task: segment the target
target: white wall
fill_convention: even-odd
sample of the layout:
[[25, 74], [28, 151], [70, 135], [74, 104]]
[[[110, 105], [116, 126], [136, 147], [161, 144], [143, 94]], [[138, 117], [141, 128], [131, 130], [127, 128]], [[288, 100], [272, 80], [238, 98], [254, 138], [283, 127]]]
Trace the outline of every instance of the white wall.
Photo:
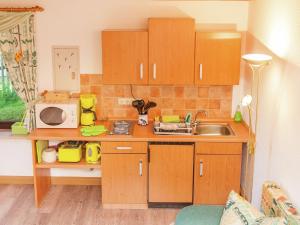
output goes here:
[[[274, 59], [271, 65], [265, 68], [262, 75], [260, 102], [260, 106], [258, 114], [257, 147], [254, 162], [253, 192], [252, 190], [253, 202], [258, 207], [260, 203], [262, 183], [266, 180], [273, 180], [279, 183], [287, 192], [298, 208], [300, 207], [300, 182], [298, 174], [300, 170], [300, 150], [299, 146], [300, 106], [299, 102], [300, 90], [300, 28], [300, 5], [298, 0], [258, 0], [250, 3], [249, 20], [249, 32], [259, 41], [263, 43], [266, 47], [252, 40], [247, 40], [248, 51], [265, 53], [273, 55]], [[242, 90], [241, 95], [246, 94], [249, 89], [241, 87]], [[249, 80], [242, 85], [249, 87]]]
[[[100, 36], [100, 31], [104, 29], [111, 28], [119, 29], [120, 28], [147, 28], [147, 17], [169, 17], [190, 16], [195, 18], [197, 23], [223, 23], [236, 24], [238, 30], [247, 30], [248, 6], [248, 2], [226, 1], [227, 2], [217, 1], [208, 2], [194, 1], [162, 1], [140, 0], [42, 0], [1, 0], [0, 6], [23, 5], [28, 6], [39, 5], [45, 8], [44, 12], [36, 14], [36, 37], [38, 56], [38, 76], [39, 90], [52, 89], [52, 62], [51, 49], [53, 45], [76, 45], [80, 46], [80, 69], [81, 73], [99, 74], [102, 70], [101, 59]], [[6, 156], [0, 158], [0, 175], [31, 175], [31, 148], [27, 141], [16, 141], [1, 139], [0, 133], [0, 152], [1, 156]], [[57, 170], [53, 172], [56, 175], [69, 175], [84, 176], [97, 175], [95, 172], [83, 171], [71, 173], [65, 170]], [[6, 161], [10, 162], [10, 166], [5, 169], [1, 166]], [[7, 146], [11, 149], [12, 154], [7, 154]], [[14, 158], [20, 155], [21, 164]]]
[[236, 23], [239, 30], [247, 30], [247, 21], [248, 3], [228, 2], [224, 3], [220, 2], [206, 2], [186, 1], [180, 2], [166, 1], [134, 0], [114, 0], [110, 1], [98, 0], [91, 0], [87, 1], [81, 0], [74, 1], [70, 0], [58, 1], [60, 0], [51, 0], [46, 1], [34, 1], [45, 7], [46, 11], [37, 15], [37, 44], [39, 55], [40, 74], [39, 79], [39, 85], [40, 89], [52, 89], [52, 75], [51, 46], [56, 45], [80, 45], [81, 73], [102, 74], [100, 36], [100, 31], [109, 28], [115, 29], [138, 28], [147, 28], [147, 17], [163, 17], [190, 16], [195, 18], [198, 23]]

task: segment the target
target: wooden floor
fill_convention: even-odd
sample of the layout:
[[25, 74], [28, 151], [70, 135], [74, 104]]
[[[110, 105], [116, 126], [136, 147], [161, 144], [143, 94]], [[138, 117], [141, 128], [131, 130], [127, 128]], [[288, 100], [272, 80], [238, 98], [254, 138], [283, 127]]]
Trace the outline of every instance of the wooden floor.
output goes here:
[[158, 209], [136, 210], [113, 210], [103, 209], [100, 203], [100, 188], [96, 186], [53, 186], [44, 201], [41, 208], [37, 209], [34, 205], [34, 193], [32, 185], [0, 185], [0, 225], [75, 225], [168, 225], [174, 221], [178, 209]]

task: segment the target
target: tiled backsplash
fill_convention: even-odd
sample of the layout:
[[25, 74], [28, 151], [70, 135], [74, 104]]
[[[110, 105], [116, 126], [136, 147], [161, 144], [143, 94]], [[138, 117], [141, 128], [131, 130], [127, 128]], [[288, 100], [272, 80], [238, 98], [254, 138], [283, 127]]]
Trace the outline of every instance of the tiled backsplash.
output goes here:
[[[142, 98], [145, 100], [150, 100], [157, 103], [157, 107], [153, 109], [150, 109], [149, 114], [150, 119], [153, 119], [155, 115], [166, 115], [177, 114], [183, 116], [190, 111], [194, 114], [199, 110], [207, 110], [209, 118], [230, 118], [231, 114], [232, 92], [232, 86], [209, 86], [205, 87], [183, 86], [145, 86], [133, 85], [132, 88], [133, 95], [137, 98]], [[125, 118], [137, 119], [137, 110], [131, 106], [118, 105], [118, 98], [130, 98], [132, 97], [130, 85], [106, 85], [102, 84], [102, 76], [95, 74], [81, 74], [81, 93], [89, 93], [91, 92], [97, 95], [98, 102], [96, 107], [98, 119], [115, 118]]]

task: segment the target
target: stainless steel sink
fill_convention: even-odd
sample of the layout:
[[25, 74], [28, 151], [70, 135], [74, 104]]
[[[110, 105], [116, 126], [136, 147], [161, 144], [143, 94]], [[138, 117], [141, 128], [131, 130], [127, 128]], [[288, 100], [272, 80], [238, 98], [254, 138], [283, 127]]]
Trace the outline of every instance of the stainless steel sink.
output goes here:
[[230, 136], [234, 135], [234, 133], [229, 124], [225, 123], [199, 123], [201, 124], [197, 124], [194, 128], [194, 132], [193, 133], [194, 135], [207, 136]]
[[158, 123], [154, 125], [154, 134], [161, 135], [185, 135], [206, 136], [231, 136], [235, 135], [232, 129], [228, 123], [202, 123], [202, 122], [195, 125], [188, 124], [184, 123]]

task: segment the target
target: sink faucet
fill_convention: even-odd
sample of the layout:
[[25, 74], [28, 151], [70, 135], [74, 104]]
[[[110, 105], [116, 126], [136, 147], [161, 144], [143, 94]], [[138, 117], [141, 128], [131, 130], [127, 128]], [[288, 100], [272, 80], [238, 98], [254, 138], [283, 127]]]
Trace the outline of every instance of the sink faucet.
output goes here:
[[201, 122], [197, 120], [198, 116], [202, 116], [200, 115], [207, 117], [208, 115], [207, 111], [205, 110], [201, 110], [197, 111], [197, 113], [195, 115], [193, 124], [196, 125], [199, 123]]

